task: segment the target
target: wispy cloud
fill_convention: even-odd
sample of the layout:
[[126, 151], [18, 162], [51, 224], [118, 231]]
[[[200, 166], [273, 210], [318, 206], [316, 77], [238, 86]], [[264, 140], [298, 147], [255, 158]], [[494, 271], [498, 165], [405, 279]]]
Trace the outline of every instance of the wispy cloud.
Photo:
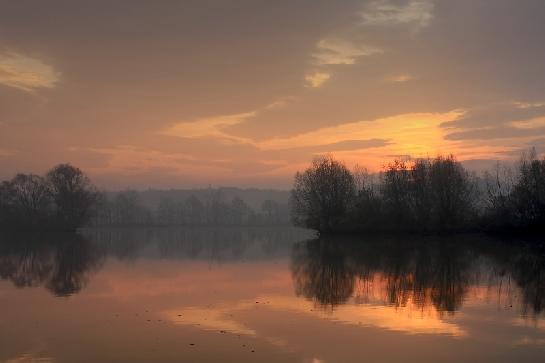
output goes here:
[[266, 110], [271, 110], [284, 108], [291, 102], [296, 98], [291, 96], [285, 96], [287, 97], [282, 97], [266, 105], [263, 109]]
[[518, 109], [526, 109], [537, 108], [545, 106], [545, 102], [530, 102], [516, 101], [512, 104]]
[[239, 124], [255, 116], [258, 113], [255, 111], [228, 115], [222, 115], [204, 118], [193, 121], [177, 123], [160, 132], [162, 134], [170, 136], [174, 136], [188, 138], [212, 138], [221, 139], [229, 141], [242, 142], [249, 142], [249, 140], [229, 134], [224, 131], [225, 128]]
[[402, 74], [393, 75], [385, 77], [384, 81], [387, 83], [402, 83], [410, 81], [416, 79], [416, 77], [406, 73]]
[[13, 155], [17, 153], [17, 151], [15, 150], [8, 149], [4, 149], [0, 148], [0, 157], [4, 157]]
[[55, 86], [59, 79], [60, 75], [53, 67], [36, 58], [34, 58], [13, 52], [0, 53], [0, 84], [29, 92], [39, 88], [51, 88]]
[[313, 72], [308, 74], [305, 76], [306, 86], [312, 88], [318, 88], [322, 86], [325, 82], [329, 80], [331, 76], [330, 73], [317, 71], [318, 72]]
[[541, 117], [539, 117], [526, 120], [521, 120], [513, 121], [508, 125], [515, 128], [522, 129], [531, 129], [544, 128], [545, 126], [545, 116]]
[[326, 38], [319, 41], [316, 47], [317, 49], [313, 55], [316, 64], [321, 65], [331, 65], [354, 64], [359, 57], [371, 55], [384, 52], [382, 49], [370, 45], [358, 44], [349, 40], [340, 38], [330, 37], [331, 38]]
[[50, 363], [54, 362], [54, 359], [49, 357], [41, 357], [37, 356], [32, 353], [25, 353], [15, 358], [14, 358], [6, 360], [5, 363]]
[[265, 149], [281, 149], [337, 143], [343, 141], [357, 139], [361, 140], [379, 137], [388, 140], [405, 150], [415, 153], [424, 152], [436, 149], [441, 143], [444, 134], [439, 125], [443, 122], [459, 118], [464, 113], [456, 110], [445, 113], [424, 113], [406, 114], [374, 120], [350, 122], [330, 127], [322, 128], [292, 137], [271, 139], [261, 143], [261, 147]]
[[428, 26], [433, 18], [434, 3], [430, 0], [412, 0], [403, 5], [395, 4], [390, 1], [376, 1], [368, 5], [362, 14], [363, 23], [369, 25], [408, 25], [413, 26], [415, 30]]

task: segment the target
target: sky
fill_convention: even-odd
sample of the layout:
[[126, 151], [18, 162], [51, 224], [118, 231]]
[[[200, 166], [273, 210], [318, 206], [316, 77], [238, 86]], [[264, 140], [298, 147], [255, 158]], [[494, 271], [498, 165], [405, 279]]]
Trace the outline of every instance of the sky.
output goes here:
[[56, 1], [0, 0], [0, 179], [10, 178], [18, 172], [42, 173], [59, 163], [69, 162], [83, 169], [100, 186], [106, 188], [178, 188], [208, 186], [228, 186], [290, 188], [295, 171], [304, 169], [315, 156], [331, 154], [351, 167], [357, 164], [377, 172], [395, 157], [427, 157], [453, 153], [470, 168], [483, 169], [497, 160], [512, 160], [531, 146], [545, 152], [545, 0], [389, 0], [367, 1], [284, 0], [106, 1]]

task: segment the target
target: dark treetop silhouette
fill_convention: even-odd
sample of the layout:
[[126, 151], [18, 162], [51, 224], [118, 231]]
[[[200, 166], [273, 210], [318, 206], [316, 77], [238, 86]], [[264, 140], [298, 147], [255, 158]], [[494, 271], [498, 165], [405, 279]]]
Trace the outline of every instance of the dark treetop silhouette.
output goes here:
[[429, 159], [418, 159], [411, 162], [398, 160], [391, 163], [375, 178], [360, 170], [353, 173], [342, 163], [329, 156], [317, 158], [307, 170], [296, 174], [290, 201], [293, 221], [295, 225], [311, 228], [323, 233], [354, 232], [413, 231], [424, 232], [446, 232], [479, 230], [488, 231], [503, 231], [507, 230], [533, 232], [543, 231], [545, 227], [545, 160], [536, 159], [535, 151], [523, 155], [517, 169], [506, 174], [512, 178], [502, 177], [498, 169], [495, 176], [488, 172], [481, 177], [471, 174], [452, 156]]
[[21, 229], [43, 229], [74, 230], [83, 225], [89, 220], [94, 206], [99, 194], [86, 175], [79, 169], [67, 164], [61, 164], [50, 170], [45, 177], [31, 174], [19, 174], [9, 181], [5, 181], [0, 184], [0, 223], [4, 228]]

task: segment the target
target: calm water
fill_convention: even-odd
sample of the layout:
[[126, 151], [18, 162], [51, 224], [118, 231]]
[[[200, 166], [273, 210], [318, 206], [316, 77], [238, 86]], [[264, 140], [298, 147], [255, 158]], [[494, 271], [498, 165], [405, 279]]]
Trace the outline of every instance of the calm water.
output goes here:
[[4, 237], [0, 243], [0, 362], [329, 362], [545, 362], [545, 254], [542, 250], [482, 237], [373, 238], [328, 240], [315, 240], [310, 232], [293, 229], [194, 229], [190, 230], [134, 230], [84, 231], [83, 235], [27, 236]]

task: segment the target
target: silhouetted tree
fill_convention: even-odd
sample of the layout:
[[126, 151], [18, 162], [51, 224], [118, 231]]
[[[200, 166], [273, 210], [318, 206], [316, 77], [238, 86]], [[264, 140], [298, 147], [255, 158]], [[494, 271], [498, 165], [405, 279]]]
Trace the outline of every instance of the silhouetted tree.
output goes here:
[[234, 197], [231, 203], [231, 223], [235, 225], [242, 225], [247, 222], [250, 209], [244, 201], [238, 197]]
[[45, 179], [40, 176], [31, 174], [18, 174], [10, 181], [7, 187], [7, 193], [10, 193], [12, 197], [12, 203], [13, 219], [16, 225], [21, 226], [25, 226], [36, 227], [46, 223], [52, 206], [50, 188]]
[[98, 193], [91, 183], [89, 179], [80, 169], [67, 164], [60, 164], [47, 173], [47, 179], [50, 185], [53, 201], [54, 199], [57, 220], [64, 229], [73, 230], [87, 222], [90, 217], [91, 208], [97, 199]]
[[397, 160], [387, 166], [382, 179], [382, 196], [385, 204], [387, 220], [391, 223], [389, 228], [416, 230], [448, 230], [466, 228], [470, 220], [474, 220], [475, 185], [469, 174], [453, 156], [444, 157], [440, 156], [434, 159], [419, 159], [410, 164], [404, 161]]
[[387, 219], [388, 228], [402, 229], [406, 229], [414, 223], [411, 193], [412, 185], [411, 176], [411, 172], [407, 163], [401, 160], [395, 160], [388, 165], [382, 176], [381, 191]]
[[494, 173], [485, 173], [486, 191], [486, 210], [483, 218], [485, 228], [492, 231], [509, 230], [542, 231], [545, 227], [545, 158], [541, 160], [537, 159], [535, 148], [523, 154], [516, 170], [498, 165]]
[[354, 178], [345, 165], [335, 160], [329, 156], [317, 158], [313, 161], [312, 166], [302, 173], [298, 172], [295, 176], [294, 188], [291, 194], [292, 216], [293, 220], [296, 225], [312, 228], [322, 232], [328, 232], [338, 229], [344, 219], [355, 194]]
[[464, 228], [468, 222], [474, 219], [474, 203], [476, 199], [475, 193], [476, 189], [471, 179], [469, 174], [457, 160], [451, 155], [447, 157], [438, 157], [431, 162], [429, 173], [429, 180], [431, 191], [432, 210], [436, 219], [435, 226], [440, 230], [455, 229]]
[[532, 229], [545, 226], [545, 158], [539, 161], [534, 148], [527, 155], [523, 155], [519, 167], [519, 178], [512, 191], [512, 198], [516, 214], [520, 220], [519, 224], [523, 227]]

